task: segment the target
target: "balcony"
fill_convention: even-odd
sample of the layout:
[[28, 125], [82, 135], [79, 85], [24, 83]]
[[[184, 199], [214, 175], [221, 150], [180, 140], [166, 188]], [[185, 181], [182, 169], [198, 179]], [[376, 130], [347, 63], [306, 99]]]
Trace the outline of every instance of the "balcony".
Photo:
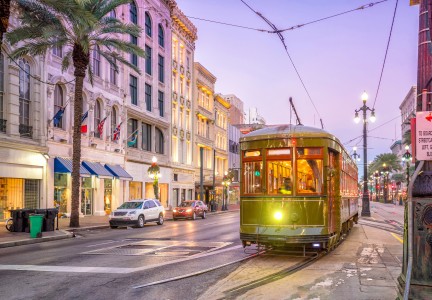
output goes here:
[[32, 126], [27, 125], [23, 124], [20, 124], [19, 127], [19, 132], [21, 137], [32, 138]]
[[0, 132], [6, 133], [6, 124], [7, 120], [1, 119], [0, 120]]

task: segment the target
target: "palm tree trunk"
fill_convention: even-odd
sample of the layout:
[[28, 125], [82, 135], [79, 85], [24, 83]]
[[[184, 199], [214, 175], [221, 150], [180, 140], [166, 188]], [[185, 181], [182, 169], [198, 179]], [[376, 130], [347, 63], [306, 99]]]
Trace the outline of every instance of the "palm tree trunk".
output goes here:
[[81, 126], [83, 94], [83, 85], [85, 74], [89, 61], [89, 54], [85, 53], [80, 45], [75, 44], [72, 55], [75, 69], [74, 73], [75, 77], [75, 86], [74, 109], [73, 145], [72, 164], [72, 184], [71, 207], [70, 227], [79, 227], [79, 212], [80, 186], [81, 180], [80, 176], [81, 154]]
[[11, 0], [0, 0], [0, 46], [2, 46], [3, 38], [4, 35], [7, 31], [9, 22], [10, 10], [10, 4]]

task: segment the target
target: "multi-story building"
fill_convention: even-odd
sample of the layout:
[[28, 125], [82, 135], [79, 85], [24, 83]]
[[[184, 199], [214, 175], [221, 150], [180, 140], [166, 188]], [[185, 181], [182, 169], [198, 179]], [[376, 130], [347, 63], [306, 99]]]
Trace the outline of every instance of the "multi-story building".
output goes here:
[[260, 124], [265, 125], [266, 123], [265, 119], [258, 113], [258, 109], [255, 107], [251, 108], [249, 108], [246, 112], [244, 122], [246, 124]]
[[160, 167], [159, 190], [160, 201], [165, 207], [169, 207], [170, 191], [169, 187], [171, 174], [170, 163], [171, 111], [171, 25], [170, 2], [162, 0], [140, 1], [123, 6], [122, 15], [130, 22], [140, 25], [144, 29], [141, 38], [131, 36], [131, 40], [137, 43], [146, 53], [146, 59], [130, 56], [130, 62], [136, 65], [143, 71], [141, 76], [130, 68], [124, 67], [124, 85], [126, 92], [125, 103], [124, 101], [127, 121], [127, 133], [125, 154], [126, 164], [126, 171], [134, 178], [129, 183], [127, 199], [146, 198], [154, 197], [153, 180], [149, 176], [147, 171], [151, 164], [153, 155], [157, 158], [157, 163]]
[[233, 125], [238, 124], [244, 124], [244, 105], [243, 101], [233, 94], [229, 94], [225, 95], [221, 95], [225, 100], [231, 104], [231, 106], [229, 110], [229, 124]]
[[194, 71], [193, 67], [195, 44], [197, 37], [197, 29], [174, 3], [171, 6], [172, 32], [172, 102], [171, 123], [172, 127], [171, 136], [171, 164], [172, 170], [171, 181], [172, 205], [176, 205], [181, 201], [188, 199], [194, 199], [195, 181], [195, 167], [193, 163], [194, 139], [193, 129], [194, 111], [192, 92]]
[[401, 112], [401, 129], [402, 141], [404, 144], [404, 137], [407, 133], [407, 132], [411, 131], [411, 127], [410, 122], [411, 118], [415, 117], [417, 101], [416, 102], [417, 96], [417, 88], [416, 86], [412, 86], [408, 92], [406, 96], [399, 107], [399, 108]]
[[[228, 171], [228, 138], [229, 110], [231, 106], [225, 99], [220, 96], [217, 93], [214, 97], [215, 114], [214, 123], [214, 151], [215, 159], [214, 157], [215, 166], [214, 166], [216, 178], [217, 182], [221, 182], [223, 177]], [[222, 192], [221, 187], [215, 187], [217, 196]]]
[[[216, 81], [216, 77], [203, 66], [199, 62], [194, 62], [194, 83], [195, 83], [193, 100], [195, 113], [194, 120], [194, 131], [195, 137], [194, 154], [195, 160], [195, 190], [197, 199], [201, 197], [201, 192], [203, 195], [201, 200], [210, 201], [211, 192], [215, 186], [220, 185], [220, 182], [216, 182], [214, 166], [215, 151], [214, 146], [215, 135], [214, 134], [214, 118], [215, 114], [214, 101], [214, 88]], [[201, 175], [201, 164], [203, 174]]]

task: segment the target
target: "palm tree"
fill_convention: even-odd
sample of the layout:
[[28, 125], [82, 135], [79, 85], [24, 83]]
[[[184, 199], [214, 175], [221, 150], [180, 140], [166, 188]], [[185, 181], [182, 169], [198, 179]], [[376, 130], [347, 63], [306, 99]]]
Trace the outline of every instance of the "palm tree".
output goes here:
[[10, 11], [11, 0], [0, 0], [0, 46], [2, 45], [3, 37], [3, 36], [6, 32], [8, 28], [9, 21]]
[[377, 171], [384, 174], [384, 202], [387, 202], [388, 196], [388, 175], [395, 171], [399, 171], [402, 169], [400, 159], [395, 154], [391, 153], [386, 153], [377, 155], [370, 165], [368, 170], [370, 175]]
[[54, 0], [49, 4], [27, 0], [15, 0], [23, 12], [20, 16], [21, 26], [8, 33], [7, 38], [12, 45], [19, 43], [19, 47], [12, 52], [11, 57], [16, 58], [26, 55], [42, 55], [52, 47], [65, 47], [67, 50], [62, 61], [62, 71], [66, 71], [72, 63], [74, 69], [75, 83], [72, 170], [72, 186], [70, 227], [79, 227], [79, 202], [80, 180], [81, 140], [80, 126], [82, 115], [83, 84], [87, 71], [92, 84], [92, 71], [90, 57], [91, 51], [98, 51], [118, 72], [117, 61], [140, 73], [139, 69], [122, 57], [124, 52], [144, 57], [144, 50], [120, 37], [125, 34], [139, 37], [142, 30], [137, 24], [124, 24], [115, 18], [108, 16], [110, 12], [120, 6], [131, 2], [131, 0]]

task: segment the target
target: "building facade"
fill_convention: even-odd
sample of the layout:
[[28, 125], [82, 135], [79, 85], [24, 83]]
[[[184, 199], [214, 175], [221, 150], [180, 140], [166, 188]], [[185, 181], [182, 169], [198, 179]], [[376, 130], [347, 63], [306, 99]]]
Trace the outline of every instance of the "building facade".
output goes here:
[[407, 133], [411, 131], [411, 127], [410, 122], [411, 118], [415, 117], [416, 113], [417, 101], [417, 88], [416, 86], [412, 86], [399, 107], [399, 108], [401, 112], [401, 134], [403, 139], [402, 141], [404, 144], [404, 137]]
[[193, 151], [195, 150], [194, 145], [193, 123], [194, 111], [193, 95], [194, 75], [193, 63], [194, 59], [195, 43], [197, 36], [197, 29], [173, 2], [171, 8], [172, 30], [172, 93], [171, 124], [172, 128], [171, 135], [171, 166], [172, 172], [171, 177], [171, 204], [174, 206], [185, 200], [193, 200], [195, 196], [195, 168]]

